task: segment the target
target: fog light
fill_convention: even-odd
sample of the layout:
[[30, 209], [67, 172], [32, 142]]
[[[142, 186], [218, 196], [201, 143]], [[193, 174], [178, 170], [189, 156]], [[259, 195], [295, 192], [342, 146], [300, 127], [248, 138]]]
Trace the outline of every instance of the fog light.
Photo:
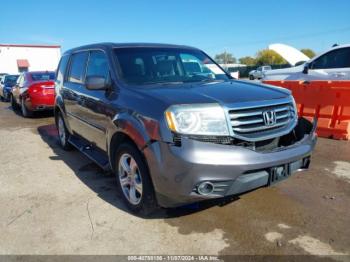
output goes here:
[[203, 182], [199, 184], [197, 188], [198, 193], [202, 195], [208, 195], [212, 193], [214, 189], [214, 185], [210, 182]]
[[302, 168], [304, 169], [308, 169], [310, 164], [310, 157], [307, 157], [303, 159]]
[[285, 168], [283, 167], [277, 167], [276, 169], [276, 173], [278, 177], [284, 176], [285, 174]]

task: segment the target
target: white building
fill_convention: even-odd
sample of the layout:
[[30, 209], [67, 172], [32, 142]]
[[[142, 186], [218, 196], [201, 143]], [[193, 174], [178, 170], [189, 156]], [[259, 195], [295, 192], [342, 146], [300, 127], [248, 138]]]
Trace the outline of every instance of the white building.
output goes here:
[[59, 62], [61, 54], [60, 46], [54, 45], [28, 45], [6, 44], [0, 44], [0, 73], [16, 74], [21, 72], [28, 71], [55, 71]]

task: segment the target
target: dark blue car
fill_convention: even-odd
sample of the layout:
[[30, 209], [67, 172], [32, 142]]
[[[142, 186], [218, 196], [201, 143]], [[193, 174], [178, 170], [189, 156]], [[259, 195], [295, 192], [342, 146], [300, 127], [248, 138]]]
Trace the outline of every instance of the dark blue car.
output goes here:
[[18, 80], [19, 75], [7, 75], [3, 77], [0, 84], [0, 98], [4, 101], [9, 101], [11, 91], [12, 87], [16, 84], [17, 78]]

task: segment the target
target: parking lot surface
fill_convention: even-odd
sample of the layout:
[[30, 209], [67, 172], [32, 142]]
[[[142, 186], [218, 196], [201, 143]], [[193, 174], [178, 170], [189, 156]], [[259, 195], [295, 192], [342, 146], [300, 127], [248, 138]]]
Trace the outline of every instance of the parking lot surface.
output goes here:
[[52, 114], [41, 113], [30, 119], [24, 119], [17, 113], [13, 112], [8, 103], [0, 103], [0, 254], [177, 254], [208, 254], [217, 255], [240, 254], [293, 254], [334, 255], [337, 260], [347, 260], [350, 256], [340, 256], [350, 252], [350, 142], [325, 139], [319, 139], [312, 161], [311, 169], [307, 172], [300, 172], [289, 179], [272, 187], [264, 188], [239, 196], [220, 201], [208, 202], [176, 209], [161, 210], [147, 218], [138, 217], [129, 213], [117, 193], [114, 177], [105, 173], [89, 160], [77, 151], [66, 152], [60, 149]]

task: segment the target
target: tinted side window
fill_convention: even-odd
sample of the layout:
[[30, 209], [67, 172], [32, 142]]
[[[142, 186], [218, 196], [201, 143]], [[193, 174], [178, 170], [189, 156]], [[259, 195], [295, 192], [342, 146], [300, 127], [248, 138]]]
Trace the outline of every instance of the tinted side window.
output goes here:
[[77, 83], [83, 83], [86, 69], [86, 63], [88, 55], [88, 52], [78, 52], [80, 53], [73, 54], [71, 60], [70, 68], [70, 72], [68, 77], [68, 81], [70, 82]]
[[107, 79], [109, 75], [109, 69], [107, 57], [103, 51], [91, 51], [90, 54], [87, 70], [87, 76], [96, 76], [103, 77]]
[[350, 48], [341, 48], [343, 49], [338, 49], [327, 53], [315, 60], [312, 64], [311, 68], [314, 69], [320, 69], [339, 68], [343, 68], [350, 67]]

